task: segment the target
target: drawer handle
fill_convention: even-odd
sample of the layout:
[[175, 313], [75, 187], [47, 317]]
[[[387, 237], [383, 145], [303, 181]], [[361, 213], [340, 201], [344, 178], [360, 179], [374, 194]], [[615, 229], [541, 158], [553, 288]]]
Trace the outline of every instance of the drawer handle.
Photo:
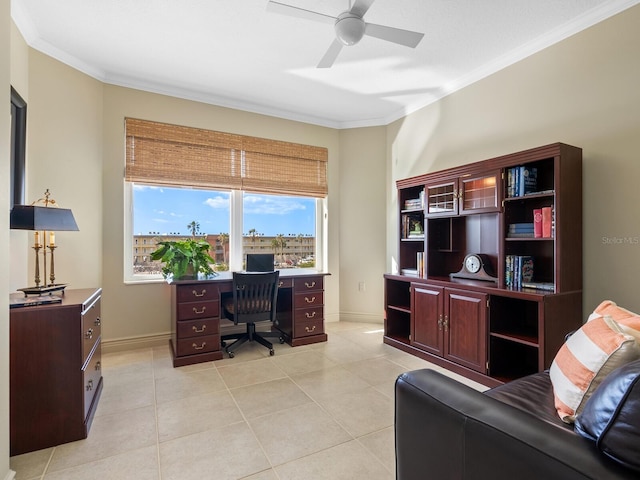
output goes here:
[[317, 312], [315, 311], [311, 312], [313, 313], [305, 312], [305, 316], [310, 319], [310, 318], [314, 318], [315, 317]]
[[85, 339], [90, 340], [92, 339], [93, 335], [93, 330], [94, 329], [90, 328], [85, 332]]
[[97, 362], [95, 366], [95, 370], [98, 371], [101, 369], [101, 362], [99, 362], [101, 361]]
[[312, 288], [315, 287], [316, 283], [315, 281], [311, 282], [311, 284], [307, 283], [309, 282], [305, 282], [305, 286], [308, 288]]
[[197, 290], [192, 290], [192, 294], [196, 297], [203, 297], [206, 293], [206, 289], [202, 289], [201, 293], [199, 294], [195, 291]]
[[206, 342], [202, 342], [202, 343], [199, 347], [197, 344], [193, 343], [192, 346], [195, 350], [201, 350], [205, 348], [206, 344]]
[[306, 302], [309, 303], [314, 303], [316, 298], [314, 295], [310, 300], [308, 297], [304, 297]]
[[308, 333], [314, 332], [316, 328], [316, 325], [315, 325], [311, 328], [310, 328], [307, 326], [305, 326], [305, 331]]
[[93, 380], [89, 379], [86, 386], [86, 391], [91, 391], [93, 388]]
[[284, 284], [284, 282], [280, 281], [278, 285], [280, 289]]
[[196, 333], [203, 333], [205, 331], [206, 327], [206, 325], [203, 325], [201, 329], [199, 329], [195, 326], [192, 326], [192, 330]]
[[206, 310], [206, 306], [203, 306], [201, 311], [198, 311], [196, 307], [192, 307], [194, 308], [192, 309], [195, 314], [203, 314]]
[[95, 326], [101, 326], [101, 321], [100, 317], [97, 317], [95, 321], [94, 322]]

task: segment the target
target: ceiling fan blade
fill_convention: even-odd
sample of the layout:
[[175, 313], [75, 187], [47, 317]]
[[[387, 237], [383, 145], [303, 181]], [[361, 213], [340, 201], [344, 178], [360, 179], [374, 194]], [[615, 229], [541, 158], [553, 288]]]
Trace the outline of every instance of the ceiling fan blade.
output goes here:
[[318, 64], [316, 68], [328, 68], [332, 66], [343, 46], [342, 42], [335, 38], [333, 42], [330, 46], [327, 51]]
[[414, 49], [425, 35], [422, 33], [416, 32], [382, 25], [366, 23], [365, 30], [365, 35], [371, 36], [395, 43], [410, 47]]
[[374, 0], [355, 0], [355, 1], [351, 8], [349, 12], [362, 18], [368, 10], [372, 4], [373, 4]]
[[312, 11], [293, 6], [270, 0], [267, 5], [266, 9], [268, 12], [277, 13], [309, 20], [332, 24], [336, 22], [336, 17], [331, 16]]

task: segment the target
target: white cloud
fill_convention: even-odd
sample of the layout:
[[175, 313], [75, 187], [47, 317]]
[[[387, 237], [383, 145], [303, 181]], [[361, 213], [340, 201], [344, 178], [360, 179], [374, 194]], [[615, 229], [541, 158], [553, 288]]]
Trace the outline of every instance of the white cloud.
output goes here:
[[204, 204], [214, 209], [229, 209], [230, 204], [229, 199], [221, 196], [212, 197], [205, 200]]
[[281, 215], [287, 215], [295, 211], [304, 210], [307, 208], [299, 201], [293, 197], [259, 196], [261, 195], [246, 195], [244, 198], [244, 209], [245, 213], [254, 214]]

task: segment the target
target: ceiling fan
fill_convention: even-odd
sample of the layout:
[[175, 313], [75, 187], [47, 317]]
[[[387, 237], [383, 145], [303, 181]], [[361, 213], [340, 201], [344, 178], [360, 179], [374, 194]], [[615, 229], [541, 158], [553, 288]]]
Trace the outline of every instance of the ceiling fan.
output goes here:
[[343, 47], [355, 45], [366, 35], [413, 48], [415, 48], [425, 34], [383, 25], [364, 22], [363, 17], [375, 0], [355, 0], [349, 10], [344, 11], [336, 17], [289, 5], [272, 0], [268, 0], [267, 11], [283, 14], [315, 21], [334, 24], [336, 37], [316, 67], [325, 68], [331, 67]]

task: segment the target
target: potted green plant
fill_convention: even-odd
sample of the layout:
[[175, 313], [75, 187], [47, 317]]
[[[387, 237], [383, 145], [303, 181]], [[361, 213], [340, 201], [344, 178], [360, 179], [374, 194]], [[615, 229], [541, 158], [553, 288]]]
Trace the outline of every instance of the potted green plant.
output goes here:
[[158, 260], [164, 263], [162, 271], [164, 277], [166, 278], [170, 276], [176, 280], [197, 278], [199, 273], [207, 275], [216, 275], [210, 265], [216, 261], [209, 255], [210, 244], [204, 240], [186, 239], [187, 240], [169, 241], [164, 241], [158, 242], [158, 248], [151, 255], [152, 260]]

